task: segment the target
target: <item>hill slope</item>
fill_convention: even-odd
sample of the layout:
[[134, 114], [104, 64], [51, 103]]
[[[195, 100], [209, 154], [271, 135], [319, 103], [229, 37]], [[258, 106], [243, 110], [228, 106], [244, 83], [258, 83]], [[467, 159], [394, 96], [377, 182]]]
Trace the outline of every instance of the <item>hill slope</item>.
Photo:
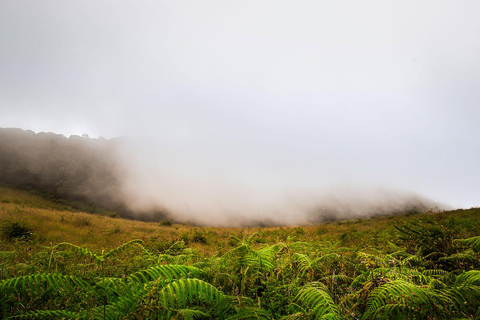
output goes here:
[[480, 232], [480, 208], [435, 213], [431, 212], [333, 222], [302, 227], [276, 228], [201, 228], [164, 221], [160, 223], [135, 221], [77, 212], [66, 206], [20, 190], [0, 186], [0, 224], [3, 238], [0, 247], [0, 319], [30, 318], [141, 319], [319, 319], [474, 319], [480, 314], [480, 237], [457, 241], [455, 239], [478, 236]]
[[[96, 248], [112, 248], [127, 241], [138, 238], [151, 241], [164, 242], [165, 246], [176, 241], [185, 240], [194, 247], [210, 254], [219, 249], [228, 249], [230, 241], [229, 236], [234, 234], [238, 238], [258, 231], [261, 236], [255, 240], [258, 244], [284, 241], [288, 238], [305, 241], [342, 241], [345, 245], [368, 246], [381, 246], [387, 241], [398, 241], [399, 230], [394, 227], [409, 225], [419, 225], [425, 227], [439, 228], [453, 237], [468, 237], [480, 234], [480, 208], [439, 212], [440, 213], [417, 213], [361, 219], [338, 221], [300, 227], [281, 227], [219, 228], [215, 227], [201, 228], [184, 224], [175, 224], [168, 220], [160, 222], [144, 222], [78, 212], [67, 205], [51, 201], [27, 191], [0, 186], [0, 220], [5, 221], [19, 221], [33, 228], [34, 242], [43, 245], [65, 241]], [[2, 242], [4, 249], [12, 246], [7, 242]]]

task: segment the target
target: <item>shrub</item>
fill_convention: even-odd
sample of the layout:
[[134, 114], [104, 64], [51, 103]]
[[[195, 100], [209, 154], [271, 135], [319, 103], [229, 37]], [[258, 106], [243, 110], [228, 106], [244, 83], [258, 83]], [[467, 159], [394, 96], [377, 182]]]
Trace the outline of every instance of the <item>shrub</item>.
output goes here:
[[307, 233], [304, 228], [300, 227], [296, 227], [294, 230], [293, 234], [297, 236], [305, 235]]
[[24, 241], [31, 241], [33, 234], [33, 229], [23, 222], [19, 221], [10, 221], [8, 220], [3, 222], [2, 226], [0, 231], [3, 238], [9, 241], [13, 241], [17, 240]]
[[207, 244], [207, 236], [206, 231], [202, 228], [198, 229], [194, 229], [191, 241], [194, 242], [198, 243]]
[[158, 223], [162, 226], [171, 226], [173, 225], [173, 221], [170, 219], [165, 219], [167, 220], [163, 220]]

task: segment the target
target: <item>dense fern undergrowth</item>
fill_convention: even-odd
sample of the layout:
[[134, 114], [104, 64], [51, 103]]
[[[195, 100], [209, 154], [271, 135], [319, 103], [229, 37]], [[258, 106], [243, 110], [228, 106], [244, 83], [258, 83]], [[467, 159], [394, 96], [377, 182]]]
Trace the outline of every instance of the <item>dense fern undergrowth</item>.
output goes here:
[[[159, 233], [132, 239], [112, 248], [99, 248], [71, 242], [48, 242], [48, 238], [35, 234], [39, 227], [28, 223], [28, 207], [4, 202], [2, 232], [0, 259], [0, 319], [7, 319], [480, 319], [480, 209], [406, 215], [401, 217], [370, 219], [368, 224], [364, 221], [338, 222], [315, 226], [290, 228], [252, 228], [219, 230], [194, 228], [182, 235], [180, 227], [166, 223], [159, 231], [173, 229], [168, 241]], [[26, 211], [21, 220], [12, 220], [11, 216], [18, 215], [15, 208]], [[199, 249], [199, 245], [213, 247], [212, 251]], [[79, 224], [70, 228], [85, 228], [90, 226]], [[222, 243], [223, 232], [230, 233]], [[103, 237], [113, 236], [117, 233], [104, 233]], [[365, 223], [370, 229], [361, 228]], [[61, 219], [67, 220], [65, 212]]]

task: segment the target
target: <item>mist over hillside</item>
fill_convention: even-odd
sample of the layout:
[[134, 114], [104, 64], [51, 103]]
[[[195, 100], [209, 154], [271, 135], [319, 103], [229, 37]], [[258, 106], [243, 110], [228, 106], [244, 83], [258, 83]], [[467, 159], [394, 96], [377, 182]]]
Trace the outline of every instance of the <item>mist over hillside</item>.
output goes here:
[[[203, 171], [194, 164], [195, 158], [186, 159], [152, 156], [156, 148], [150, 144], [125, 138], [119, 139], [92, 139], [85, 135], [65, 137], [59, 134], [0, 128], [0, 183], [23, 188], [32, 188], [53, 196], [86, 203], [117, 213], [123, 217], [147, 220], [161, 220], [165, 218], [202, 225], [231, 226], [276, 225], [295, 225], [342, 219], [401, 213], [414, 210], [423, 211], [433, 208], [442, 209], [442, 205], [411, 192], [379, 187], [363, 188], [345, 185], [339, 185], [320, 190], [278, 187], [269, 188], [266, 181], [253, 181], [241, 183], [226, 176], [219, 177], [212, 168]], [[218, 171], [226, 170], [217, 166]]]
[[78, 204], [81, 210], [95, 210], [95, 207], [116, 212], [127, 217], [131, 214], [124, 203], [121, 189], [120, 180], [123, 174], [120, 168], [115, 165], [114, 154], [118, 144], [116, 140], [96, 139], [91, 139], [86, 136], [71, 136], [67, 138], [60, 134], [40, 132], [36, 134], [32, 131], [28, 130], [0, 128], [0, 183], [22, 188], [31, 189], [42, 192], [45, 196], [55, 199], [65, 199]]

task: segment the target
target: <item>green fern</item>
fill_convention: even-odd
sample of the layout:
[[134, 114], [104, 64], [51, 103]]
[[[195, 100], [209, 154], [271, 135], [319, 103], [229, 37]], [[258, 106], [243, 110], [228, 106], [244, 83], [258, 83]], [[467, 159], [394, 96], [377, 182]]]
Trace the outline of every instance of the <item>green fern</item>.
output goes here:
[[308, 285], [297, 294], [296, 300], [307, 307], [312, 315], [314, 315], [316, 319], [341, 319], [340, 309], [335, 303], [328, 289], [324, 284], [317, 282], [313, 282]]
[[105, 254], [103, 250], [100, 255], [93, 252], [86, 248], [81, 247], [67, 242], [61, 243], [55, 246], [55, 248], [60, 249], [69, 250], [74, 252], [82, 256], [89, 256], [93, 258], [98, 261], [103, 261], [109, 257], [114, 255], [119, 254], [125, 251], [127, 247], [135, 245], [141, 245], [144, 240], [136, 239], [123, 244], [116, 248], [111, 250]]
[[245, 307], [238, 310], [236, 314], [225, 319], [228, 320], [238, 320], [247, 319], [252, 320], [256, 319], [261, 320], [270, 320], [271, 316], [267, 311], [260, 308], [252, 307]]
[[455, 286], [480, 286], [480, 271], [478, 270], [473, 270], [460, 274], [457, 278], [455, 282]]
[[464, 251], [459, 253], [453, 254], [447, 257], [442, 257], [438, 260], [441, 261], [458, 261], [467, 263], [471, 263], [477, 261], [477, 258], [474, 251], [470, 249]]
[[168, 307], [178, 309], [183, 309], [197, 301], [214, 303], [224, 297], [223, 293], [210, 284], [198, 279], [182, 279], [173, 282], [164, 287], [157, 292], [153, 289], [149, 294], [151, 298], [155, 297], [154, 301], [158, 299], [162, 307]]
[[473, 237], [465, 239], [457, 239], [452, 241], [455, 243], [457, 243], [463, 246], [468, 247], [472, 249], [477, 253], [479, 253], [480, 251], [480, 236], [475, 236], [477, 237]]
[[42, 274], [28, 275], [0, 281], [0, 292], [5, 293], [12, 292], [24, 294], [26, 290], [29, 289], [36, 294], [40, 294], [47, 289], [55, 290], [57, 292], [64, 292], [68, 293], [75, 292], [79, 288], [86, 292], [98, 293], [88, 283], [77, 277], [63, 275], [59, 273], [49, 273], [47, 274]]
[[183, 277], [193, 276], [197, 277], [206, 275], [204, 274], [206, 273], [202, 270], [192, 266], [180, 265], [162, 265], [158, 266], [154, 266], [147, 269], [136, 272], [130, 275], [128, 278], [131, 281], [139, 283], [143, 283], [160, 279], [171, 281]]
[[421, 318], [427, 315], [445, 315], [445, 310], [443, 310], [443, 306], [452, 302], [447, 297], [443, 296], [434, 291], [427, 288], [418, 286], [404, 280], [394, 280], [383, 285], [373, 290], [368, 297], [367, 308], [361, 320], [383, 318], [389, 319], [398, 314], [402, 314], [405, 316]]
[[177, 311], [176, 309], [176, 314], [175, 319], [179, 319], [192, 320], [200, 318], [205, 318], [207, 319], [211, 316], [207, 313], [199, 310], [193, 309], [178, 309]]
[[70, 312], [62, 310], [38, 310], [40, 311], [27, 312], [21, 315], [17, 315], [6, 318], [6, 320], [23, 319], [86, 319], [85, 315], [80, 313]]

